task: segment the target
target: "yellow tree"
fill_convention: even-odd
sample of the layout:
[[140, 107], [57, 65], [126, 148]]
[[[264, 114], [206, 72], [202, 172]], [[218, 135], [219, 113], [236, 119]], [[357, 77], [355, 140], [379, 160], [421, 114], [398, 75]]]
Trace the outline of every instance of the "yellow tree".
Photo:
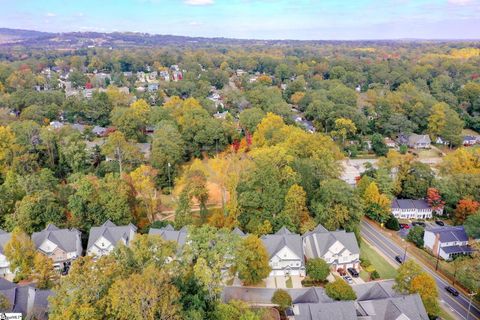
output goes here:
[[444, 128], [446, 124], [446, 114], [445, 110], [449, 107], [443, 101], [442, 103], [438, 103], [434, 105], [433, 105], [430, 117], [428, 119], [428, 131], [430, 135], [433, 139], [436, 139], [440, 134]]
[[253, 136], [253, 146], [258, 147], [269, 146], [274, 145], [283, 141], [285, 137], [282, 130], [286, 125], [281, 117], [272, 113], [267, 113], [267, 115], [263, 118], [261, 122], [258, 126]]
[[356, 133], [357, 129], [355, 125], [352, 120], [344, 118], [339, 118], [335, 120], [335, 130], [331, 132], [332, 136], [340, 138], [341, 140], [342, 145], [344, 144], [345, 140], [347, 137]]
[[136, 169], [129, 174], [130, 180], [135, 191], [136, 198], [140, 201], [141, 206], [150, 223], [155, 222], [156, 215], [159, 211], [160, 203], [161, 205], [160, 197], [160, 193], [157, 189], [155, 185], [155, 178], [157, 174], [157, 170], [147, 165], [142, 165]]
[[54, 271], [53, 260], [46, 256], [41, 253], [37, 252], [34, 258], [34, 274], [33, 278], [37, 281], [37, 288], [44, 289], [51, 288], [56, 277], [56, 272]]
[[27, 278], [32, 273], [34, 265], [35, 250], [35, 246], [33, 242], [27, 234], [22, 231], [18, 228], [15, 228], [12, 233], [12, 236], [9, 242], [7, 242], [4, 249], [5, 255], [7, 259], [10, 263], [10, 270], [14, 273], [16, 273], [16, 279], [21, 280]]
[[271, 269], [269, 265], [269, 256], [267, 251], [261, 240], [256, 235], [250, 235], [243, 239], [237, 251], [236, 258], [235, 268], [238, 272], [239, 277], [246, 285], [257, 284], [269, 275]]
[[440, 170], [442, 174], [480, 174], [480, 147], [466, 148], [461, 147], [453, 152], [444, 157], [442, 162], [440, 165]]
[[438, 316], [440, 309], [438, 301], [438, 292], [436, 284], [434, 279], [430, 275], [424, 272], [412, 278], [410, 285], [409, 293], [418, 293], [420, 296], [427, 312], [431, 316]]
[[390, 216], [390, 199], [385, 195], [380, 193], [378, 187], [375, 182], [371, 182], [365, 191], [363, 196], [365, 207], [365, 212], [367, 216], [373, 219], [382, 223], [386, 222]]
[[12, 162], [16, 154], [20, 151], [21, 147], [16, 143], [15, 135], [11, 128], [9, 127], [0, 126], [0, 168], [3, 172]]

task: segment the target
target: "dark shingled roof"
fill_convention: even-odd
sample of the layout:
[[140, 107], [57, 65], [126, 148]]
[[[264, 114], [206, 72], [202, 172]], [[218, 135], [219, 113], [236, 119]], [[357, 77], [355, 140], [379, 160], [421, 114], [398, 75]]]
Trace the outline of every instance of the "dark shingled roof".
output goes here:
[[302, 259], [302, 266], [303, 264], [303, 248], [302, 239], [300, 235], [291, 232], [285, 227], [283, 227], [274, 234], [265, 235], [261, 237], [261, 239], [269, 253], [269, 257], [271, 258], [286, 246], [299, 258]]
[[392, 202], [391, 207], [395, 209], [429, 209], [430, 207], [427, 201], [422, 199], [417, 200], [407, 199], [393, 199]]
[[435, 235], [439, 235], [440, 241], [441, 242], [445, 242], [468, 241], [468, 237], [463, 226], [443, 226], [445, 227], [441, 227], [427, 228], [427, 231], [434, 233]]
[[160, 235], [164, 240], [169, 241], [173, 241], [177, 242], [178, 246], [181, 247], [186, 243], [188, 232], [187, 228], [185, 227], [177, 231], [176, 231], [170, 224], [163, 228], [151, 228], [149, 231], [149, 235]]

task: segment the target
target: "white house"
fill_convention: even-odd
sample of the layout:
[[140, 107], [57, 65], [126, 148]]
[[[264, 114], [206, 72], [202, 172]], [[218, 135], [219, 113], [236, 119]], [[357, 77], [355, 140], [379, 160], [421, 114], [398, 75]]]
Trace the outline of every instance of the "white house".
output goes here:
[[430, 249], [434, 255], [437, 255], [446, 260], [449, 260], [458, 255], [467, 255], [473, 252], [473, 250], [468, 244], [468, 237], [463, 226], [444, 226], [446, 227], [425, 228], [424, 239], [424, 246]]
[[40, 232], [36, 232], [32, 234], [32, 239], [38, 251], [52, 259], [54, 263], [54, 267], [59, 268], [63, 267], [64, 263], [71, 261], [81, 256], [83, 248], [81, 242], [81, 232], [75, 229], [60, 229], [50, 223], [45, 229]]
[[[392, 199], [391, 209], [392, 213], [396, 218], [405, 219], [428, 219], [432, 218], [433, 211], [428, 202], [422, 199], [418, 200], [406, 199]], [[439, 210], [438, 214], [442, 214], [443, 210]]]
[[292, 275], [305, 276], [305, 270], [303, 250], [302, 240], [300, 235], [292, 233], [287, 228], [283, 227], [274, 234], [261, 236], [261, 238], [269, 254], [269, 264], [272, 269], [270, 276], [281, 276]]
[[116, 246], [119, 242], [128, 246], [130, 242], [134, 239], [137, 228], [131, 224], [124, 226], [117, 226], [108, 219], [101, 227], [91, 227], [87, 248], [87, 255], [90, 255], [98, 257], [109, 254]]
[[2, 230], [0, 230], [0, 275], [3, 276], [13, 273], [9, 270], [10, 264], [6, 257], [4, 253], [4, 248], [6, 244], [10, 241], [11, 237], [11, 233], [8, 233]]
[[332, 270], [336, 270], [339, 268], [347, 269], [352, 267], [358, 269], [359, 265], [359, 258], [360, 252], [356, 238], [353, 232], [347, 232], [343, 230], [331, 231], [326, 230], [320, 223], [313, 231], [308, 232], [303, 235], [303, 246], [306, 260], [316, 258], [320, 258], [326, 261], [330, 265]]

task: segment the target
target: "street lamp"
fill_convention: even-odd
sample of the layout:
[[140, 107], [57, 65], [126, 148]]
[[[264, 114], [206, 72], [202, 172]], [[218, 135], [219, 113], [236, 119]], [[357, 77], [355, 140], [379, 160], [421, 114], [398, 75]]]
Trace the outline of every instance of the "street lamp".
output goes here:
[[408, 247], [408, 243], [403, 239], [402, 240], [404, 243], [405, 241], [405, 249], [403, 257], [403, 262], [407, 261], [406, 260], [406, 256]]
[[167, 169], [168, 176], [169, 186], [169, 191], [171, 195], [172, 189], [171, 191], [172, 187], [171, 185], [170, 170], [171, 166], [170, 162], [168, 162]]
[[436, 256], [437, 259], [435, 269], [436, 272], [438, 270], [439, 260], [439, 254], [440, 248], [438, 248], [437, 257]]
[[470, 296], [469, 305], [468, 309], [467, 314], [466, 320], [468, 320], [470, 315], [470, 311], [473, 297], [476, 294], [473, 292], [469, 294], [468, 295]]

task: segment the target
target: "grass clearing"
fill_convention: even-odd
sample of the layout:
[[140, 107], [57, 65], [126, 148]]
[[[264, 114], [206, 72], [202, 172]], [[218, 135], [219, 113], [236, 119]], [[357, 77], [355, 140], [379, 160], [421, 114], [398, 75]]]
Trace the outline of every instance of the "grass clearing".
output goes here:
[[380, 275], [381, 279], [390, 279], [395, 278], [397, 272], [395, 268], [389, 263], [379, 254], [368, 244], [363, 240], [360, 247], [360, 253], [361, 257], [368, 259], [372, 264]]

